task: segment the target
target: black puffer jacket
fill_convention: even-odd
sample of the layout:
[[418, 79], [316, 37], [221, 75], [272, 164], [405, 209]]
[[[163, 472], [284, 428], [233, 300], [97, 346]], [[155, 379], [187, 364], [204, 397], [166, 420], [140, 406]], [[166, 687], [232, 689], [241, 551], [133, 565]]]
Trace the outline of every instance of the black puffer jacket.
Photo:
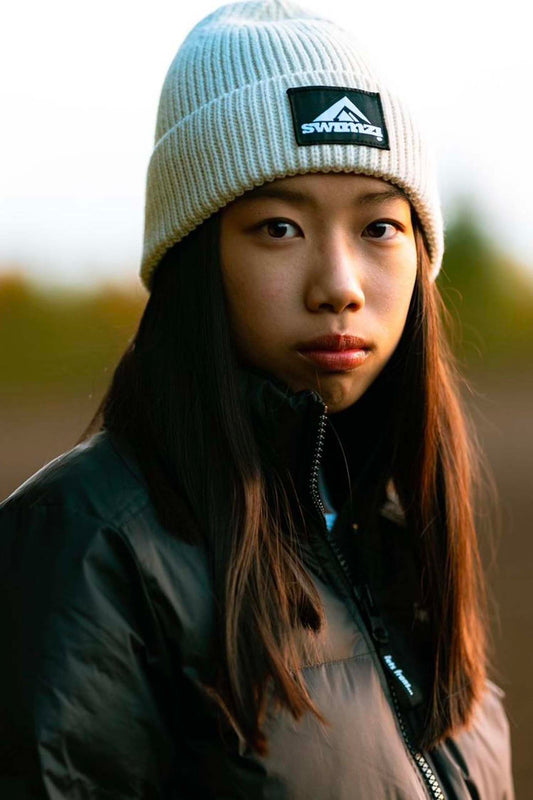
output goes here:
[[[327, 618], [322, 659], [301, 665], [312, 696], [332, 725], [324, 729], [308, 714], [297, 724], [288, 713], [269, 713], [265, 729], [271, 751], [264, 759], [250, 752], [236, 735], [222, 735], [203, 685], [213, 673], [213, 611], [205, 551], [171, 536], [158, 522], [138, 465], [129, 447], [105, 430], [46, 465], [0, 505], [0, 628], [5, 649], [0, 662], [0, 798], [10, 799], [135, 800], [210, 798], [218, 800], [391, 800], [455, 799], [513, 800], [509, 729], [502, 703], [503, 691], [489, 682], [473, 728], [426, 754], [414, 746], [429, 682], [424, 654], [426, 613], [418, 604], [416, 570], [409, 556], [408, 535], [397, 507], [389, 499], [382, 507], [378, 537], [368, 541], [342, 510], [329, 533], [313, 502], [308, 507], [314, 532], [303, 554], [322, 598]], [[257, 422], [294, 470], [301, 494], [313, 500], [325, 417], [319, 396], [313, 393], [284, 394], [275, 383], [250, 374], [245, 379]]]

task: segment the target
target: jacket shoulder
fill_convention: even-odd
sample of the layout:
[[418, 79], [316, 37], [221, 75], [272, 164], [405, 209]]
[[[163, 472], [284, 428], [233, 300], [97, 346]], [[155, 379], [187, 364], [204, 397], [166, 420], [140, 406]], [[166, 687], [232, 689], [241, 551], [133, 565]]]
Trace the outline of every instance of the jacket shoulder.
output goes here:
[[98, 518], [118, 527], [149, 502], [147, 487], [139, 468], [126, 445], [108, 430], [101, 430], [88, 439], [50, 461], [31, 476], [0, 503], [0, 513], [30, 508], [36, 506], [59, 506], [67, 513], [82, 514]]
[[49, 569], [59, 576], [69, 575], [76, 560], [110, 555], [142, 574], [151, 584], [169, 579], [176, 591], [187, 590], [187, 602], [206, 581], [206, 553], [199, 541], [192, 542], [198, 535], [197, 522], [184, 498], [177, 508], [175, 530], [168, 530], [160, 520], [138, 461], [130, 444], [113, 432], [104, 429], [46, 464], [22, 484], [0, 504], [0, 578], [16, 569]]

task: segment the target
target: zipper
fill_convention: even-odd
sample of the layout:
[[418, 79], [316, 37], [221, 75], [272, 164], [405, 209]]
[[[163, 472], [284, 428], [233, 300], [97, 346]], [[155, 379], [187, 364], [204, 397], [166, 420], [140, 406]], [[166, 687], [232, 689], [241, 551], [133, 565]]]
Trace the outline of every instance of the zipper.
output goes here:
[[[318, 430], [312, 462], [310, 478], [310, 492], [314, 508], [320, 512], [323, 535], [340, 565], [356, 602], [363, 609], [367, 619], [367, 624], [373, 639], [377, 646], [376, 651], [381, 661], [384, 657], [383, 649], [389, 640], [389, 634], [376, 609], [369, 587], [365, 584], [361, 595], [356, 587], [349, 566], [334, 537], [331, 536], [324, 519], [325, 508], [318, 489], [318, 480], [321, 457], [323, 452], [327, 421], [327, 406], [323, 404], [323, 409], [318, 424]], [[395, 712], [401, 733], [407, 748], [417, 767], [432, 798], [436, 800], [447, 800], [445, 795], [434, 772], [422, 752], [413, 746], [409, 736], [396, 689], [385, 671], [385, 676], [389, 687]], [[419, 704], [415, 689], [412, 693], [411, 705]], [[409, 705], [409, 698], [403, 700], [403, 705]], [[390, 662], [385, 662], [390, 670], [392, 669]]]
[[394, 706], [402, 734], [409, 751], [416, 763], [431, 793], [431, 796], [437, 800], [446, 800], [445, 795], [434, 773], [429, 764], [421, 752], [413, 747], [406, 730], [404, 718], [400, 710], [396, 691], [394, 687], [389, 683]]
[[345, 574], [348, 579], [351, 592], [359, 599], [358, 593], [351, 575], [349, 567], [335, 539], [329, 535], [329, 531], [325, 523], [324, 517], [326, 509], [319, 492], [318, 485], [319, 470], [321, 458], [324, 446], [325, 434], [327, 422], [327, 405], [324, 405], [318, 424], [318, 432], [312, 462], [310, 480], [310, 493], [314, 506], [319, 512], [321, 521], [326, 532], [326, 538]]

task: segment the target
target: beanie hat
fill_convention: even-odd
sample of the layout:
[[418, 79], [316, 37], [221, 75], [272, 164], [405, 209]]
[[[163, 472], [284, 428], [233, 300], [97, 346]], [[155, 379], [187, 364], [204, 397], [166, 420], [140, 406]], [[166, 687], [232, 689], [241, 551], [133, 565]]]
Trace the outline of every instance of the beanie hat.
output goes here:
[[140, 276], [149, 291], [154, 270], [166, 251], [214, 213], [245, 192], [274, 179], [312, 172], [354, 172], [387, 180], [402, 188], [418, 215], [431, 259], [431, 280], [437, 278], [444, 249], [442, 219], [433, 154], [406, 104], [386, 85], [350, 33], [290, 0], [267, 0], [225, 4], [199, 22], [188, 34], [168, 70], [160, 96], [154, 148], [147, 172], [144, 245]]

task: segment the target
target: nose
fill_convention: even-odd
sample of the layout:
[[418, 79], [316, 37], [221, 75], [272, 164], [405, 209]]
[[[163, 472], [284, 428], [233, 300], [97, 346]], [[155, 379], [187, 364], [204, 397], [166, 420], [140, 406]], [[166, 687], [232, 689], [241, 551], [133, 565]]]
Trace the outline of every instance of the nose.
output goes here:
[[357, 253], [354, 244], [349, 242], [346, 237], [337, 232], [329, 235], [327, 239], [318, 247], [313, 255], [307, 287], [306, 298], [306, 304], [309, 310], [316, 312], [324, 309], [338, 313], [348, 310], [356, 311], [365, 305], [365, 297], [362, 284], [363, 263]]

